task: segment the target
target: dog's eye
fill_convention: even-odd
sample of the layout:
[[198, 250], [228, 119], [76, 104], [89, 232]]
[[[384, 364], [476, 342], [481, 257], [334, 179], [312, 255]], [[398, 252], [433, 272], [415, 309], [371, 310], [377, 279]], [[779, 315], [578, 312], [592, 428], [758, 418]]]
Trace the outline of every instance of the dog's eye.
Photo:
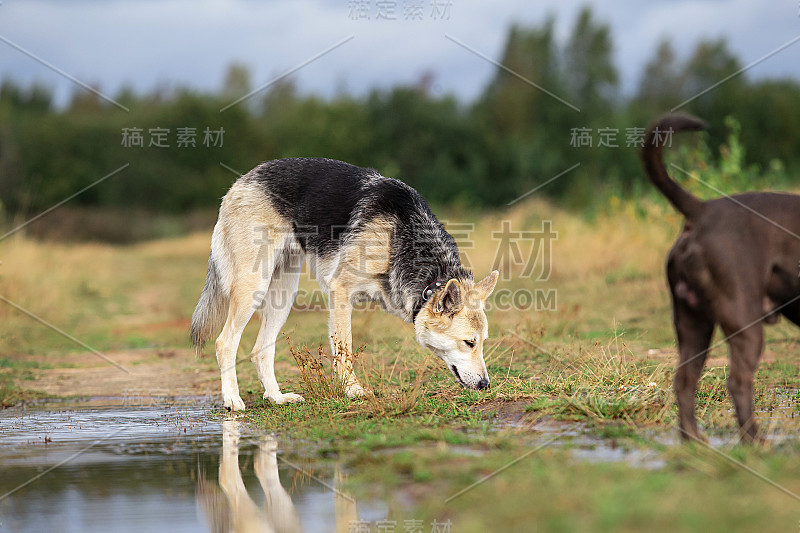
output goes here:
[[474, 348], [475, 346], [475, 342], [471, 340], [464, 340], [464, 343], [470, 348]]

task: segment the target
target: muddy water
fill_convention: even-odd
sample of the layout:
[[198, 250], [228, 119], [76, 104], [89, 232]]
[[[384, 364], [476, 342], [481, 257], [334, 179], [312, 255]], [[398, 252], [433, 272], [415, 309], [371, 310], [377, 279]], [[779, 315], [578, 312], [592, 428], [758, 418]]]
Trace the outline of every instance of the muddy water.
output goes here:
[[208, 406], [194, 405], [190, 399], [178, 405], [122, 406], [113, 400], [0, 411], [0, 532], [58, 531], [62, 532], [183, 531], [348, 531], [355, 520], [379, 521], [387, 516], [384, 505], [359, 503], [337, 488], [342, 474], [331, 464], [312, 464], [290, 459], [273, 436], [258, 433], [234, 419], [211, 416]]
[[[203, 399], [183, 398], [167, 406], [160, 401], [121, 406], [118, 399], [95, 399], [89, 402], [48, 404], [34, 408], [0, 410], [0, 533], [52, 531], [66, 532], [225, 531], [305, 532], [357, 531], [361, 524], [388, 519], [387, 506], [380, 502], [357, 501], [341, 489], [343, 474], [335, 463], [315, 461], [292, 451], [292, 444], [264, 434], [228, 415], [213, 416]], [[541, 421], [530, 426], [511, 419], [498, 424], [498, 429], [525, 427], [535, 436], [533, 444], [568, 448], [576, 461], [624, 462], [638, 468], [657, 469], [665, 467], [664, 457], [652, 449], [619, 447], [614, 439], [602, 439], [582, 424]], [[653, 441], [669, 447], [677, 443], [674, 431], [650, 434]], [[466, 446], [452, 451], [469, 455], [482, 453]], [[724, 447], [724, 440], [711, 438], [714, 447]], [[777, 442], [782, 435], [773, 433], [769, 438]]]

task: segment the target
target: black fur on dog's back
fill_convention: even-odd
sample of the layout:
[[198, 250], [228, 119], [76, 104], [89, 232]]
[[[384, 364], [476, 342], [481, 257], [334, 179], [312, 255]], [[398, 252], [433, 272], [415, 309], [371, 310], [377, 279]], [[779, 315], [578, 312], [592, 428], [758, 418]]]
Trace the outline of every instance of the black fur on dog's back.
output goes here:
[[412, 294], [417, 300], [414, 314], [404, 317], [411, 321], [422, 302], [421, 295], [427, 285], [442, 279], [472, 280], [472, 272], [462, 267], [456, 242], [435, 216], [427, 203], [415, 189], [398, 180], [382, 176], [374, 169], [363, 168], [340, 161], [322, 158], [291, 158], [264, 162], [245, 177], [259, 184], [278, 213], [293, 224], [295, 235], [304, 252], [323, 257], [332, 255], [351, 239], [369, 222], [378, 217], [390, 218], [393, 222], [391, 269], [384, 283], [387, 292], [397, 305]]
[[292, 222], [294, 231], [303, 249], [324, 257], [336, 249], [350, 223], [351, 214], [363, 195], [363, 185], [379, 173], [336, 160], [311, 158], [292, 158], [269, 161], [258, 166], [251, 172], [250, 177], [259, 183], [277, 211], [284, 218]]

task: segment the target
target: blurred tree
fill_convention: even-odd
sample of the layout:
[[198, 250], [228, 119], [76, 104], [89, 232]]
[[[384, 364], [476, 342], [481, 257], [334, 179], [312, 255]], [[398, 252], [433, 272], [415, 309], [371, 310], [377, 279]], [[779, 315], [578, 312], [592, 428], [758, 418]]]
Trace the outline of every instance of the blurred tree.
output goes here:
[[585, 113], [590, 114], [604, 110], [617, 101], [618, 74], [613, 62], [612, 54], [613, 48], [609, 26], [595, 21], [590, 7], [584, 7], [579, 13], [570, 38], [564, 50], [564, 59], [563, 78], [568, 94]]
[[92, 87], [95, 91], [91, 91], [81, 88], [77, 88], [73, 91], [69, 107], [70, 111], [90, 113], [96, 112], [103, 108], [107, 102], [101, 98], [97, 93], [100, 92], [99, 86], [96, 85]]
[[479, 162], [487, 152], [480, 129], [472, 120], [467, 110], [460, 108], [453, 97], [435, 99], [428, 97], [416, 87], [403, 87], [384, 92], [374, 90], [367, 99], [367, 114], [363, 122], [371, 136], [369, 149], [361, 159], [372, 159], [366, 163], [389, 176], [398, 177], [427, 195], [429, 200], [440, 203], [483, 204], [482, 192], [499, 183], [486, 174], [485, 169]]
[[[131, 87], [123, 87], [114, 98], [132, 109], [128, 115], [91, 92], [77, 89], [67, 106], [55, 107], [50, 89], [38, 84], [22, 86], [6, 78], [0, 85], [0, 199], [7, 215], [44, 210], [129, 162], [127, 170], [71, 199], [70, 205], [144, 209], [155, 212], [214, 208], [236, 175], [219, 164], [244, 172], [267, 159], [294, 156], [330, 157], [373, 168], [411, 184], [435, 205], [502, 206], [581, 162], [580, 167], [536, 191], [567, 206], [588, 210], [601, 205], [610, 195], [638, 197], [652, 191], [642, 174], [635, 146], [626, 143], [626, 127], [643, 126], [661, 112], [681, 104], [710, 123], [709, 151], [699, 163], [720, 162], [720, 182], [732, 187], [795, 187], [788, 177], [800, 167], [800, 107], [800, 84], [792, 79], [754, 82], [736, 73], [741, 65], [724, 40], [701, 41], [686, 60], [679, 61], [668, 41], [660, 42], [642, 75], [635, 96], [627, 101], [620, 98], [610, 28], [596, 21], [589, 9], [582, 9], [562, 47], [555, 38], [553, 17], [534, 27], [511, 26], [499, 61], [515, 75], [499, 67], [479, 99], [468, 105], [436, 92], [434, 72], [425, 72], [416, 83], [354, 97], [342, 92], [330, 99], [300, 94], [291, 79], [280, 80], [262, 94], [219, 113], [222, 108], [251, 91], [250, 76], [244, 65], [230, 65], [217, 93], [200, 93], [162, 83], [148, 93], [138, 93]], [[145, 145], [130, 147], [121, 142], [123, 128], [140, 128]], [[574, 131], [588, 129], [593, 145], [578, 147], [572, 143]], [[204, 144], [205, 130], [225, 131], [218, 147]], [[150, 142], [154, 128], [167, 130], [167, 146], [153, 146]], [[194, 131], [195, 144], [178, 143], [179, 134]], [[611, 143], [600, 145], [599, 129], [615, 135]], [[582, 109], [578, 113], [561, 99]]]
[[[723, 82], [729, 76], [740, 72], [741, 66], [737, 58], [729, 50], [725, 38], [711, 41], [701, 41], [697, 46], [685, 66], [682, 74], [683, 90], [687, 96], [697, 95], [709, 89], [713, 91], [720, 89], [740, 88], [746, 81], [745, 74], [741, 73]], [[717, 83], [722, 83], [717, 87], [713, 88]]]
[[495, 183], [495, 197], [502, 196], [508, 201], [542, 183], [582, 160], [581, 168], [553, 182], [541, 193], [560, 197], [565, 195], [582, 202], [592, 195], [595, 180], [607, 179], [610, 171], [616, 173], [619, 157], [591, 147], [581, 149], [571, 145], [572, 132], [577, 128], [612, 128], [618, 123], [616, 114], [618, 75], [613, 63], [610, 27], [595, 22], [590, 8], [580, 10], [567, 44], [560, 49], [553, 36], [554, 19], [549, 18], [538, 28], [512, 27], [500, 62], [509, 69], [553, 94], [548, 94], [501, 69], [497, 71], [481, 101], [476, 105], [476, 114], [488, 131], [491, 158], [486, 165], [494, 175], [502, 176], [502, 184]]
[[654, 57], [645, 65], [633, 103], [639, 107], [645, 116], [651, 118], [667, 110], [681, 102], [683, 96], [681, 75], [674, 50], [669, 40], [665, 39], [658, 44]]
[[[493, 132], [502, 137], [528, 136], [536, 123], [540, 123], [550, 107], [550, 96], [503, 69], [498, 68], [494, 77], [489, 83], [478, 107]], [[558, 65], [558, 53], [553, 38], [554, 19], [548, 18], [540, 28], [524, 28], [515, 25], [510, 29], [504, 50], [499, 62], [509, 70], [549, 91], [558, 94], [561, 89]]]
[[727, 43], [724, 39], [709, 41], [700, 41], [685, 65], [680, 76], [683, 94], [680, 102], [673, 105], [677, 106], [686, 101], [685, 109], [701, 117], [709, 123], [709, 144], [714, 147], [724, 145], [727, 135], [724, 125], [725, 117], [740, 113], [739, 103], [746, 88], [747, 79], [743, 73], [739, 73], [741, 64], [728, 48]]
[[52, 106], [52, 93], [47, 87], [39, 83], [35, 82], [27, 89], [20, 88], [16, 83], [9, 79], [4, 79], [0, 87], [0, 106], [5, 106], [19, 110], [39, 112], [47, 112], [51, 110]]
[[[594, 144], [590, 147], [572, 147], [559, 167], [563, 170], [580, 161], [581, 167], [561, 180], [551, 192], [567, 196], [578, 205], [591, 202], [597, 190], [607, 186], [609, 180], [622, 173], [620, 151], [626, 147], [619, 144], [618, 87], [618, 74], [612, 58], [613, 48], [610, 26], [596, 21], [590, 7], [584, 7], [579, 13], [563, 52], [564, 56], [562, 74], [568, 99], [582, 110], [578, 117], [573, 117], [569, 123], [573, 132], [575, 126], [590, 129]], [[607, 131], [615, 139], [606, 146], [600, 146], [599, 131]]]
[[228, 67], [224, 79], [221, 96], [226, 99], [235, 100], [249, 94], [251, 90], [251, 76], [249, 70], [245, 65], [239, 64], [233, 64]]
[[[736, 101], [737, 111], [731, 114], [737, 117], [742, 126], [741, 133], [742, 142], [747, 148], [747, 156], [749, 161], [757, 163], [764, 169], [771, 167], [774, 161], [778, 160], [790, 170], [796, 172], [800, 171], [800, 136], [797, 125], [800, 124], [800, 83], [793, 80], [767, 80], [750, 85], [746, 90], [742, 90], [740, 96]], [[792, 186], [799, 180], [793, 179]]]
[[269, 87], [262, 101], [261, 110], [262, 108], [263, 118], [270, 121], [277, 121], [281, 119], [281, 114], [290, 110], [297, 102], [299, 98], [297, 94], [296, 83], [290, 78], [284, 78], [279, 80]]
[[515, 25], [510, 28], [504, 50], [499, 62], [514, 74], [500, 67], [473, 109], [474, 120], [483, 132], [486, 159], [481, 166], [487, 174], [486, 183], [492, 185], [481, 192], [489, 204], [508, 202], [535, 185], [536, 181], [554, 173], [563, 160], [569, 141], [567, 123], [575, 112], [557, 99], [546, 93], [542, 89], [558, 96], [564, 94], [559, 62], [560, 53], [554, 39], [554, 20], [551, 16], [538, 28], [525, 28]]

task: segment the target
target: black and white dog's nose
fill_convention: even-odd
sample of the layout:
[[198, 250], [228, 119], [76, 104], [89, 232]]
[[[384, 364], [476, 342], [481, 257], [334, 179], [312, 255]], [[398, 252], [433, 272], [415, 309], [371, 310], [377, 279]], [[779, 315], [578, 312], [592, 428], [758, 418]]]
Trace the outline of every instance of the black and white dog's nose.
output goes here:
[[476, 389], [483, 389], [488, 388], [490, 387], [490, 383], [488, 379], [489, 378], [483, 377], [478, 383], [476, 387], [478, 388]]

